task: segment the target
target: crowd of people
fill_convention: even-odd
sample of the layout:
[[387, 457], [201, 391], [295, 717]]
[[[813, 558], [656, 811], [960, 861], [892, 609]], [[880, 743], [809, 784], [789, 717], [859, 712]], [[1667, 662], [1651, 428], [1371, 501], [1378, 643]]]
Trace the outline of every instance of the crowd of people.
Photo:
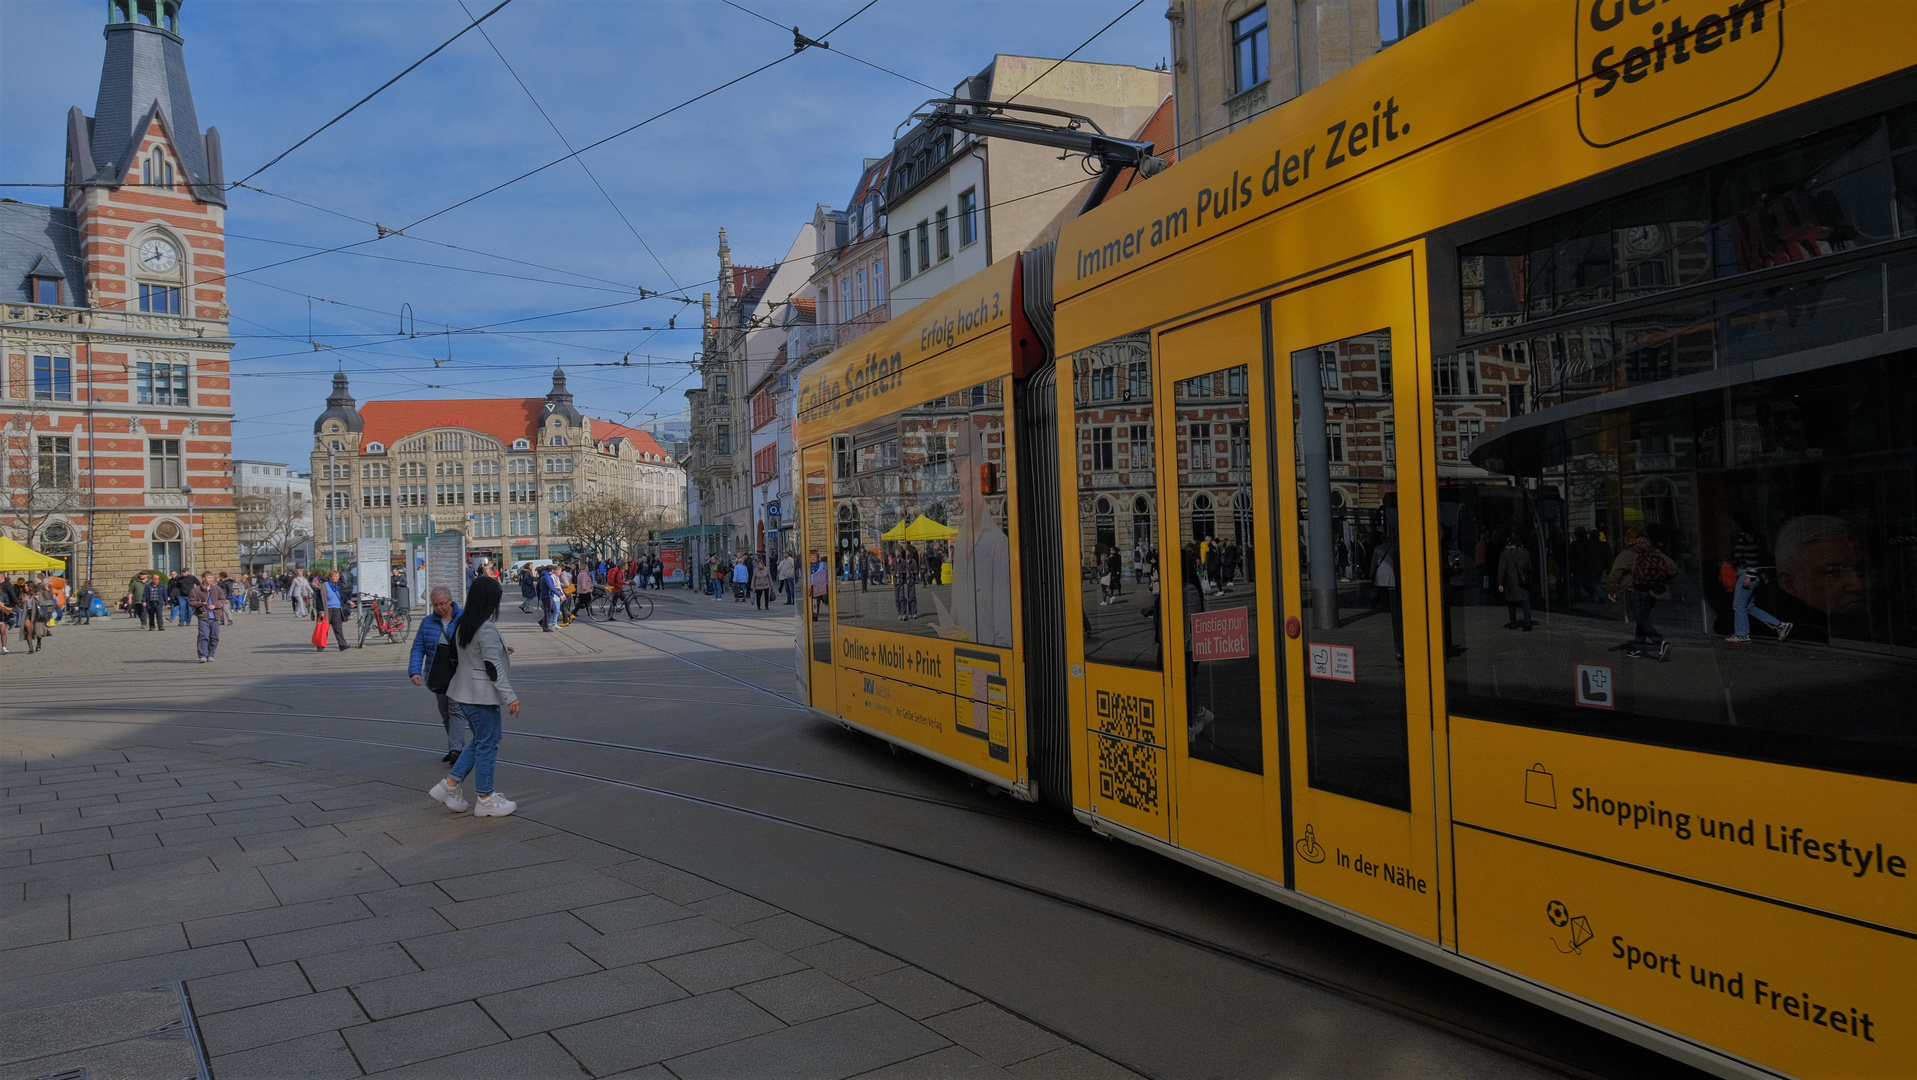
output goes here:
[[795, 604], [797, 563], [789, 551], [774, 562], [763, 552], [737, 552], [728, 557], [715, 553], [708, 558], [702, 580], [706, 594], [714, 601], [721, 601], [730, 593], [735, 602], [744, 603], [750, 596], [756, 610], [770, 610], [774, 596], [783, 596], [785, 605]]

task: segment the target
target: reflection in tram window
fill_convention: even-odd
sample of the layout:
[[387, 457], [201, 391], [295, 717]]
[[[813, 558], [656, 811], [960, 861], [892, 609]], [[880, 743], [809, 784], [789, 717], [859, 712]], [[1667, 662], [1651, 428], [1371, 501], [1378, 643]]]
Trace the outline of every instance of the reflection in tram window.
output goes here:
[[[1188, 703], [1187, 726], [1188, 751], [1193, 758], [1256, 773], [1263, 771], [1263, 697], [1259, 681], [1258, 592], [1252, 572], [1256, 562], [1249, 510], [1252, 478], [1249, 463], [1247, 368], [1241, 365], [1183, 380], [1174, 385], [1180, 529], [1175, 576], [1167, 583], [1179, 589], [1183, 616], [1182, 651]], [[1232, 511], [1233, 528], [1221, 533], [1217, 526], [1220, 509]]]
[[806, 575], [802, 583], [811, 629], [811, 649], [813, 662], [831, 664], [831, 627], [828, 595], [831, 570], [828, 527], [830, 498], [823, 447], [814, 446], [804, 452], [805, 533], [811, 549], [806, 553]]
[[1107, 341], [1073, 355], [1080, 507], [1079, 575], [1084, 614], [1086, 660], [1090, 662], [1153, 670], [1160, 667], [1160, 617], [1157, 604], [1160, 575], [1160, 558], [1153, 529], [1156, 482], [1150, 340], [1145, 332]]
[[[1453, 713], [1906, 779], [1917, 778], [1917, 441], [1917, 353], [1896, 314], [1917, 305], [1917, 277], [1908, 254], [1764, 289], [1726, 282], [1724, 295], [1474, 350], [1438, 365], [1475, 364], [1483, 392], [1467, 396], [1439, 380], [1434, 419], [1439, 479], [1440, 575], [1449, 708]], [[1598, 694], [1581, 681], [1589, 671], [1609, 686]], [[1509, 415], [1519, 385], [1530, 411]]]
[[948, 394], [842, 434], [834, 485], [839, 546], [835, 566], [839, 623], [1004, 647], [1012, 645], [1011, 579], [1007, 450], [1002, 379]]
[[1403, 654], [1403, 610], [1397, 570], [1398, 519], [1394, 413], [1383, 371], [1392, 347], [1388, 329], [1292, 353], [1292, 370], [1296, 418], [1299, 557], [1307, 668], [1305, 682], [1308, 782], [1315, 788], [1400, 809], [1410, 809], [1408, 741]]

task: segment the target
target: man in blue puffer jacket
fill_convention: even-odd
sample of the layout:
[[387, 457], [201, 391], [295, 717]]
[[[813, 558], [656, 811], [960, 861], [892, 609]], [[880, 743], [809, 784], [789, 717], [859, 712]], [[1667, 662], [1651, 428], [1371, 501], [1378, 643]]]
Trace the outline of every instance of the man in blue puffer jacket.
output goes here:
[[[432, 614], [421, 621], [413, 639], [409, 665], [409, 675], [414, 685], [424, 685], [425, 675], [430, 672], [437, 646], [441, 640], [450, 640], [462, 609], [454, 602], [450, 589], [444, 586], [436, 586], [431, 592]], [[447, 734], [449, 750], [445, 760], [449, 762], [456, 760], [470, 738], [470, 730], [463, 720], [456, 724], [452, 717], [448, 698], [443, 690], [435, 693], [438, 710]]]

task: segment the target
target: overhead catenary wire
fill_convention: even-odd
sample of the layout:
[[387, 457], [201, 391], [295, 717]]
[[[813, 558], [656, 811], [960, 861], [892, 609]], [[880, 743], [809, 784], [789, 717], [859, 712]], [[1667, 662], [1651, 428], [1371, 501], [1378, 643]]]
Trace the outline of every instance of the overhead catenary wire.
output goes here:
[[228, 186], [238, 186], [267, 170], [346, 117], [459, 39], [466, 33], [475, 28], [508, 5], [513, 0], [501, 0], [498, 4], [403, 70], [289, 148]]

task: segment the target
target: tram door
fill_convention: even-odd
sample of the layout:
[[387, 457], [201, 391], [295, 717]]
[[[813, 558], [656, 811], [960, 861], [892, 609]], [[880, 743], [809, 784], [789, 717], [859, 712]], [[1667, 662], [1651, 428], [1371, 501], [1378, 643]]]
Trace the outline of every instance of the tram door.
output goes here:
[[[832, 652], [832, 627], [830, 607], [837, 593], [832, 583], [833, 550], [830, 447], [825, 442], [804, 448], [801, 458], [804, 551], [796, 561], [800, 578], [797, 584], [803, 630], [797, 642], [806, 659], [800, 669], [806, 673], [807, 698], [814, 707], [836, 714], [838, 710]], [[824, 560], [825, 594], [823, 602], [813, 596], [813, 582], [819, 574], [819, 560]]]
[[1290, 882], [1296, 889], [1422, 936], [1439, 938], [1441, 896], [1434, 811], [1433, 734], [1423, 633], [1423, 533], [1421, 523], [1417, 391], [1420, 344], [1414, 326], [1414, 265], [1407, 256], [1272, 300], [1268, 369], [1277, 420], [1270, 449], [1278, 512], [1275, 527], [1295, 543], [1284, 546], [1283, 638], [1290, 798]]
[[1275, 880], [1283, 880], [1279, 730], [1279, 632], [1270, 603], [1270, 560], [1259, 557], [1271, 544], [1260, 532], [1271, 519], [1269, 463], [1262, 449], [1267, 407], [1263, 311], [1252, 306], [1161, 335], [1158, 383], [1160, 438], [1160, 580], [1176, 802], [1172, 839], [1179, 846]]

